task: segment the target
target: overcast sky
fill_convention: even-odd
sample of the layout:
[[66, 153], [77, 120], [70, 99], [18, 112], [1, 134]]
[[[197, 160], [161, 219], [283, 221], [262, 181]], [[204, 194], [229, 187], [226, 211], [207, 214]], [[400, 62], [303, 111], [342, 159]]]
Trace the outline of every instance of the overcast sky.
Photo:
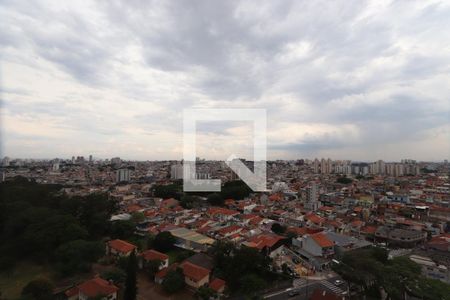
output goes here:
[[[182, 110], [189, 108], [267, 108], [268, 155], [270, 159], [283, 159], [324, 157], [361, 160], [412, 158], [422, 160], [441, 160], [450, 157], [450, 1], [440, 1], [229, 1], [39, 1], [1, 0], [0, 5], [0, 43], [2, 156], [41, 158], [68, 157], [80, 155], [107, 158], [118, 156], [128, 159], [182, 159]], [[220, 159], [234, 153], [242, 157], [251, 152], [251, 124], [244, 122], [201, 123], [197, 134], [199, 156]]]

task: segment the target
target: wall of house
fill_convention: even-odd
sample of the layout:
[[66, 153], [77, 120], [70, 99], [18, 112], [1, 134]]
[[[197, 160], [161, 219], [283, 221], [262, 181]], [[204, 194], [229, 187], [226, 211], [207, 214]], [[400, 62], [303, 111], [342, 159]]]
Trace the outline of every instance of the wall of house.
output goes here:
[[315, 256], [322, 256], [322, 248], [310, 237], [306, 237], [303, 242], [303, 249], [308, 252]]
[[190, 278], [186, 276], [185, 277], [185, 283], [190, 286], [196, 288], [198, 288], [208, 283], [209, 281], [209, 276], [205, 276], [202, 280], [198, 281], [195, 281]]

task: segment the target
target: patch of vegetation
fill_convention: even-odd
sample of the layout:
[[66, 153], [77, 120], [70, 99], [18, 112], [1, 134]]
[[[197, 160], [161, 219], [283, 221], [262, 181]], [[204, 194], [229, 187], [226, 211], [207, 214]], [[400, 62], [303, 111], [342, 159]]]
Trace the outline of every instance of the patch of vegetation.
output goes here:
[[421, 270], [420, 266], [406, 257], [398, 257], [388, 261], [387, 251], [383, 249], [372, 247], [374, 248], [360, 250], [347, 253], [342, 257], [342, 262], [333, 266], [333, 269], [351, 284], [358, 286], [368, 296], [373, 295], [379, 287], [383, 288], [391, 299], [403, 299], [404, 292], [422, 299], [450, 299], [450, 285], [444, 283], [439, 281], [425, 278], [421, 275]]
[[249, 248], [244, 246], [238, 249], [233, 244], [226, 242], [217, 242], [210, 251], [213, 255], [215, 263], [215, 276], [222, 278], [226, 281], [230, 291], [233, 294], [241, 294], [249, 296], [253, 296], [270, 283], [272, 283], [278, 279], [278, 275], [274, 273], [270, 270], [271, 258], [261, 253], [257, 249]]
[[349, 184], [353, 182], [353, 180], [352, 179], [345, 176], [341, 176], [337, 178], [336, 182], [338, 183], [345, 184]]
[[38, 264], [55, 266], [64, 275], [74, 272], [90, 270], [90, 264], [104, 253], [104, 246], [96, 242], [110, 232], [110, 217], [117, 209], [117, 203], [109, 198], [106, 194], [95, 194], [72, 197], [59, 193], [61, 186], [57, 185], [41, 185], [19, 177], [14, 180], [6, 182], [0, 184], [0, 239], [8, 242], [0, 244], [0, 270], [13, 270], [17, 263], [24, 260], [30, 260]]
[[171, 294], [175, 293], [183, 289], [185, 285], [185, 281], [183, 273], [181, 269], [177, 268], [176, 270], [172, 270], [168, 272], [162, 284], [163, 290], [170, 294]]

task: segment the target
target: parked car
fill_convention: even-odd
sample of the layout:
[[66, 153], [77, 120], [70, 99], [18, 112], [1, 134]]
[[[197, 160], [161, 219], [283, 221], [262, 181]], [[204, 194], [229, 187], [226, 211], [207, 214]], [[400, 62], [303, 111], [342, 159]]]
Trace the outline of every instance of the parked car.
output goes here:
[[289, 292], [289, 297], [293, 297], [298, 295], [300, 294], [300, 290], [298, 289], [294, 289], [290, 291]]
[[344, 282], [341, 280], [338, 279], [334, 281], [334, 284], [337, 286], [339, 286], [343, 284]]

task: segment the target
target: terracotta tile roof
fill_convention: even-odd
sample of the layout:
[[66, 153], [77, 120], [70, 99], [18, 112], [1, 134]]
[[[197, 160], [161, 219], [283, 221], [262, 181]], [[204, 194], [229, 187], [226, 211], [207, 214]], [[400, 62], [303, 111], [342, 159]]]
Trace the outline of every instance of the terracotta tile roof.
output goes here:
[[275, 202], [280, 201], [282, 200], [282, 198], [280, 194], [274, 194], [270, 196], [269, 195], [269, 200], [272, 201], [277, 201]]
[[260, 205], [255, 207], [251, 210], [254, 212], [260, 212], [264, 210], [265, 208], [264, 206]]
[[136, 246], [125, 241], [118, 239], [114, 240], [112, 240], [108, 242], [109, 247], [115, 250], [123, 253], [127, 253], [132, 251], [137, 248], [136, 247]]
[[307, 232], [307, 228], [303, 227], [289, 227], [287, 230], [287, 232], [292, 232], [298, 235], [298, 236], [302, 236], [306, 234]]
[[66, 291], [65, 290], [65, 295], [70, 298], [71, 297], [72, 297], [79, 294], [79, 290], [78, 287], [74, 287], [70, 289]]
[[198, 266], [186, 261], [187, 262], [183, 262], [180, 266], [183, 270], [183, 274], [188, 277], [194, 279], [195, 281], [199, 281], [203, 279], [210, 274], [210, 271], [202, 267]]
[[161, 201], [160, 206], [161, 208], [165, 208], [174, 207], [178, 205], [179, 203], [179, 201], [173, 198], [169, 198], [167, 199], [163, 199], [165, 200]]
[[285, 213], [286, 213], [286, 211], [281, 209], [279, 209], [272, 212], [277, 215], [281, 215]]
[[226, 282], [224, 280], [217, 278], [215, 278], [210, 282], [209, 287], [216, 291], [217, 292], [225, 286]]
[[205, 234], [212, 229], [212, 227], [208, 225], [204, 226], [196, 230], [196, 232], [200, 233], [201, 234]]
[[148, 261], [155, 260], [159, 260], [164, 261], [168, 259], [169, 257], [169, 256], [165, 254], [152, 249], [150, 250], [148, 250], [141, 253], [141, 255], [144, 259]]
[[145, 216], [148, 217], [155, 217], [157, 214], [157, 212], [152, 210], [146, 210], [144, 213]]
[[174, 270], [178, 267], [178, 263], [174, 263], [168, 267], [166, 267], [162, 269], [158, 272], [155, 274], [155, 278], [159, 278], [162, 279], [166, 276], [169, 271]]
[[229, 234], [236, 231], [237, 232], [241, 231], [243, 229], [240, 226], [236, 225], [232, 225], [225, 227], [221, 229], [220, 229], [218, 233], [221, 235], [224, 235]]
[[336, 228], [340, 228], [342, 225], [343, 224], [335, 220], [326, 220], [325, 224], [329, 225]]
[[208, 214], [212, 216], [217, 215], [217, 214], [231, 216], [239, 214], [239, 212], [237, 211], [224, 208], [216, 207], [212, 207], [208, 210]]
[[324, 222], [325, 220], [325, 219], [318, 216], [319, 215], [311, 214], [310, 214], [305, 217], [305, 218], [315, 224], [320, 224]]
[[235, 203], [234, 199], [225, 199], [224, 202], [224, 204], [228, 206], [229, 205], [233, 205]]
[[133, 205], [129, 205], [126, 209], [129, 213], [136, 212], [143, 209], [143, 207], [137, 204], [131, 204]]
[[275, 234], [262, 234], [255, 236], [252, 237], [247, 241], [251, 243], [246, 244], [251, 247], [254, 245], [255, 248], [262, 249], [265, 247], [271, 247], [277, 243], [279, 241], [283, 239], [284, 238]]
[[245, 220], [252, 219], [258, 217], [256, 214], [244, 214], [240, 216], [241, 218]]
[[333, 247], [334, 245], [333, 241], [329, 240], [324, 233], [317, 233], [310, 236], [320, 247], [324, 248]]
[[118, 291], [120, 289], [113, 284], [99, 277], [95, 278], [87, 281], [79, 285], [78, 288], [81, 293], [91, 298], [101, 295], [105, 296], [110, 295]]
[[334, 209], [333, 207], [327, 206], [323, 206], [318, 209], [321, 211], [333, 211]]
[[364, 209], [362, 207], [358, 206], [356, 207], [354, 207], [353, 211], [358, 213], [362, 211]]
[[351, 226], [354, 227], [359, 227], [363, 225], [364, 223], [364, 222], [360, 220], [356, 220], [352, 222], [351, 221]]
[[259, 216], [258, 216], [255, 218], [251, 219], [249, 223], [252, 225], [256, 225], [260, 223], [262, 220], [263, 222], [263, 218]]
[[368, 234], [374, 234], [376, 232], [377, 228], [376, 226], [365, 226], [361, 228], [361, 232]]

